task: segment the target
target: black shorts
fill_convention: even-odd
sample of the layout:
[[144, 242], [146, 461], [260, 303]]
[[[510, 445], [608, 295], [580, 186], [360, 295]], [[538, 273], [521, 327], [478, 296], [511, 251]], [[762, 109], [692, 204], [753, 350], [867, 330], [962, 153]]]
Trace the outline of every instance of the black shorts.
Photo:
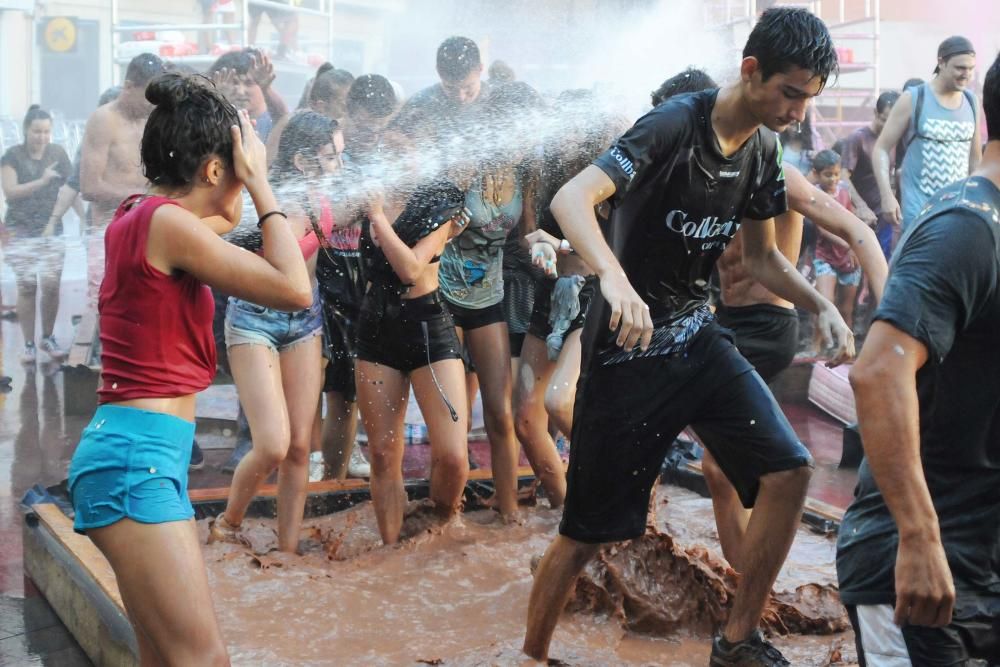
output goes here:
[[812, 457], [796, 436], [765, 383], [735, 347], [728, 332], [714, 323], [706, 324], [683, 352], [642, 358], [611, 365], [595, 365], [579, 382], [573, 422], [566, 503], [559, 533], [584, 543], [602, 543], [636, 538], [644, 533], [650, 492], [675, 437], [691, 424], [738, 492], [743, 505], [750, 507], [754, 505], [761, 475], [812, 465]]
[[900, 628], [893, 623], [894, 606], [889, 604], [864, 606], [846, 605], [854, 631], [860, 667], [878, 667], [883, 664], [942, 665], [972, 665], [974, 660], [985, 660], [989, 666], [1000, 664], [1000, 618], [981, 615], [962, 617], [957, 611], [948, 627], [932, 627], [909, 625]]
[[336, 392], [342, 394], [346, 402], [356, 401], [356, 392], [354, 368], [356, 349], [358, 314], [324, 301], [323, 307], [324, 341], [324, 356], [327, 360], [324, 379], [323, 392]]
[[464, 330], [470, 330], [487, 326], [493, 324], [506, 322], [502, 302], [483, 308], [469, 308], [445, 301], [454, 319], [454, 324]]
[[[534, 307], [531, 316], [528, 333], [544, 342], [552, 330], [549, 320], [551, 299], [555, 283], [553, 279], [543, 278], [536, 286]], [[586, 277], [585, 282], [579, 294], [580, 310], [578, 315], [571, 323], [566, 333], [582, 328], [593, 297], [598, 286], [597, 276], [592, 275]]]
[[716, 313], [718, 323], [734, 333], [734, 341], [741, 354], [752, 364], [764, 381], [770, 383], [775, 376], [791, 364], [797, 351], [799, 326], [797, 310], [770, 304], [758, 304], [749, 306], [735, 307], [720, 306]]
[[369, 293], [363, 302], [360, 316], [357, 346], [357, 359], [387, 366], [406, 373], [445, 359], [461, 359], [460, 345], [452, 315], [437, 291], [420, 297], [390, 301], [386, 307], [379, 307]]

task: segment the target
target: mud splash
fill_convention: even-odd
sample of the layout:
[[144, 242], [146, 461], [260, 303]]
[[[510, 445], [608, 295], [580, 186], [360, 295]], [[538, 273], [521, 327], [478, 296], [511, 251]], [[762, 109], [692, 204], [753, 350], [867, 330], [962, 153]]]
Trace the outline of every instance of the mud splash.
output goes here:
[[[203, 547], [215, 606], [234, 665], [408, 665], [435, 664], [457, 667], [520, 664], [527, 601], [532, 582], [531, 561], [542, 553], [556, 532], [561, 513], [542, 506], [524, 509], [521, 523], [505, 526], [493, 511], [469, 512], [444, 526], [428, 519], [426, 512], [416, 512], [409, 528], [413, 536], [401, 546], [382, 547], [371, 507], [367, 502], [339, 513], [305, 522], [299, 556], [275, 552], [274, 520], [249, 520], [245, 532], [252, 547], [221, 543]], [[711, 607], [708, 595], [704, 610], [689, 606], [674, 621], [657, 616], [657, 609], [675, 606], [694, 594], [697, 578], [681, 593], [661, 578], [658, 605], [649, 593], [641, 615], [616, 616], [610, 604], [564, 615], [555, 635], [550, 655], [569, 665], [707, 665], [713, 622], [726, 606]], [[725, 574], [716, 572], [714, 528], [709, 502], [683, 490], [668, 488], [670, 502], [656, 507], [656, 524], [674, 535], [671, 548], [705, 554], [690, 561], [717, 598], [728, 591]], [[779, 580], [778, 598], [808, 581], [822, 587], [832, 582], [832, 545], [801, 530], [788, 565]], [[791, 635], [775, 641], [794, 665], [842, 664], [853, 655], [853, 637], [849, 632], [826, 637]], [[687, 551], [684, 558], [632, 563], [631, 567], [650, 582], [658, 581], [654, 570], [688, 563]], [[620, 549], [607, 560], [623, 572], [627, 553]], [[642, 617], [642, 624], [627, 620]]]
[[[702, 546], [682, 547], [670, 536], [651, 526], [640, 539], [605, 547], [580, 577], [570, 609], [574, 611], [610, 614], [619, 620], [628, 631], [664, 637], [681, 632], [709, 635], [726, 622], [739, 577], [720, 556]], [[794, 591], [771, 596], [762, 618], [762, 626], [769, 634], [831, 634], [847, 630], [851, 625], [834, 586], [811, 583], [797, 587]]]

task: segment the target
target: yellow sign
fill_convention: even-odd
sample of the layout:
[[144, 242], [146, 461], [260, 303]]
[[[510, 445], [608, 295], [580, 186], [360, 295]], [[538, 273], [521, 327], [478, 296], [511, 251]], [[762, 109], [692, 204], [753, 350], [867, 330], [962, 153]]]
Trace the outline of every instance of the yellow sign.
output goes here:
[[77, 29], [75, 20], [65, 17], [56, 17], [47, 20], [44, 31], [45, 44], [50, 51], [60, 53], [65, 53], [75, 50], [77, 39]]

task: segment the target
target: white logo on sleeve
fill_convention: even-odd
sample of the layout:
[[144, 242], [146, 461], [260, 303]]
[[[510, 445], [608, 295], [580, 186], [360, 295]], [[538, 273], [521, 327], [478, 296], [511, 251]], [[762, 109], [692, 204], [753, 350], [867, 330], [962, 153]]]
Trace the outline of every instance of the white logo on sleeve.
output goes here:
[[634, 164], [617, 146], [611, 148], [610, 154], [618, 164], [624, 174], [628, 177], [630, 181], [636, 176], [636, 170]]

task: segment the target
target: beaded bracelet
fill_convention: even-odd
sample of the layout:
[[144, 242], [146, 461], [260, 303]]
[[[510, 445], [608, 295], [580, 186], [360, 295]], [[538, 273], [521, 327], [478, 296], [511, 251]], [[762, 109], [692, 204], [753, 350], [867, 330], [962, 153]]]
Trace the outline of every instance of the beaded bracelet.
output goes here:
[[266, 213], [261, 216], [260, 217], [257, 224], [258, 229], [261, 229], [265, 221], [270, 217], [274, 215], [279, 215], [283, 217], [287, 220], [287, 215], [282, 211], [278, 210], [274, 210]]

